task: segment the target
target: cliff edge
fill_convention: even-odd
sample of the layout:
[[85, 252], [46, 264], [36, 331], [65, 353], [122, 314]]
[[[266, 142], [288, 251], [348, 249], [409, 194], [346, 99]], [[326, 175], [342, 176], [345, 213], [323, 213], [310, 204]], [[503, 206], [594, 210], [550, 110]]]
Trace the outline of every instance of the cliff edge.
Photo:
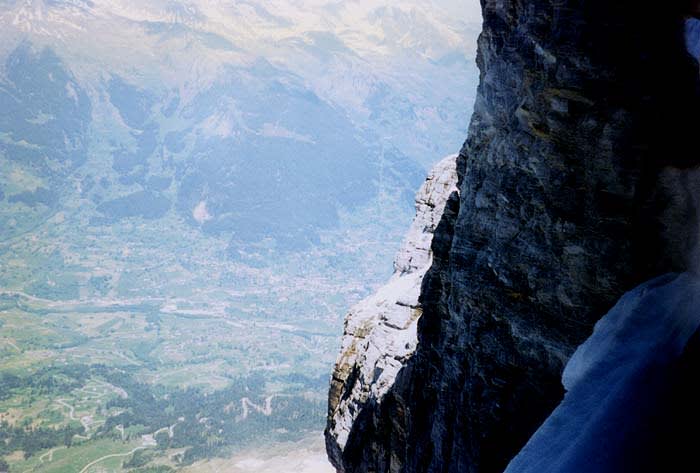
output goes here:
[[[686, 195], [694, 185], [685, 178], [682, 169], [699, 163], [694, 140], [700, 106], [697, 63], [684, 50], [682, 1], [663, 7], [635, 2], [556, 0], [483, 0], [484, 21], [477, 61], [482, 75], [468, 138], [457, 160], [458, 199], [450, 200], [432, 238], [432, 263], [421, 284], [416, 346], [397, 350], [404, 333], [373, 322], [364, 334], [360, 321], [381, 319], [386, 307], [365, 307], [356, 319], [361, 330], [349, 326], [330, 396], [329, 455], [339, 472], [501, 472], [560, 401], [564, 392], [560, 380], [563, 367], [578, 345], [590, 335], [596, 322], [623, 293], [654, 276], [687, 267], [689, 250], [697, 241], [697, 205]], [[374, 360], [384, 360], [391, 374], [384, 375]], [[382, 344], [374, 344], [372, 333], [384, 331]]]
[[422, 312], [418, 301], [423, 278], [433, 262], [431, 247], [434, 233], [450, 199], [457, 199], [457, 183], [456, 156], [450, 156], [439, 162], [431, 171], [415, 198], [416, 215], [402, 246], [394, 261], [394, 273], [390, 281], [374, 294], [351, 309], [346, 318], [341, 350], [333, 372], [329, 397], [328, 427], [326, 433], [328, 452], [336, 464], [342, 463], [342, 452], [357, 418], [365, 408], [371, 409], [382, 402], [384, 396], [393, 385], [397, 374], [415, 352], [417, 344], [417, 324]]

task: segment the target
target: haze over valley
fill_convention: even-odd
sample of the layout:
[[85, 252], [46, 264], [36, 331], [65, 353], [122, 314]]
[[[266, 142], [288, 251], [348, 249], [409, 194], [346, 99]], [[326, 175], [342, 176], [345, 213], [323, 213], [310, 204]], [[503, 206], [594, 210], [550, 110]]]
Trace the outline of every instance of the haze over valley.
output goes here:
[[326, 471], [321, 434], [325, 420], [329, 375], [338, 350], [344, 312], [388, 279], [395, 254], [414, 214], [414, 196], [433, 163], [458, 151], [466, 134], [478, 79], [474, 58], [480, 23], [478, 2], [463, 0], [389, 2], [312, 0], [268, 1], [0, 0], [0, 472], [68, 472], [127, 471], [143, 473], [226, 471]]

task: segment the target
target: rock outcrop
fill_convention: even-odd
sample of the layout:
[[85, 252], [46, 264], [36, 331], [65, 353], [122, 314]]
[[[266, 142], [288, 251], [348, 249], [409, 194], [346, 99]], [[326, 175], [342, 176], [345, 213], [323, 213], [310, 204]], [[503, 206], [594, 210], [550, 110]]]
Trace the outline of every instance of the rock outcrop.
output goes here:
[[[417, 348], [409, 359], [396, 359], [402, 366], [388, 387], [364, 360], [379, 360], [389, 344], [357, 343], [344, 373], [333, 379], [329, 425], [329, 455], [341, 472], [501, 472], [562, 398], [561, 370], [577, 346], [590, 335], [594, 324], [626, 290], [667, 270], [686, 267], [690, 241], [696, 241], [695, 206], [676, 187], [687, 185], [678, 170], [698, 163], [695, 137], [700, 111], [697, 63], [684, 51], [682, 3], [661, 6], [629, 1], [579, 0], [482, 0], [484, 23], [478, 54], [481, 82], [467, 141], [458, 159], [459, 198], [449, 202], [432, 240], [433, 261], [421, 287]], [[382, 316], [365, 314], [367, 320]]]
[[349, 435], [359, 413], [368, 406], [381, 404], [383, 397], [393, 385], [396, 376], [417, 349], [417, 323], [422, 313], [418, 302], [422, 280], [432, 263], [431, 246], [435, 230], [443, 215], [449, 200], [457, 198], [457, 183], [456, 156], [450, 156], [437, 163], [415, 197], [416, 216], [394, 263], [394, 274], [388, 283], [370, 297], [353, 307], [346, 318], [341, 351], [333, 374], [329, 399], [329, 426], [326, 433], [329, 453], [339, 464]]

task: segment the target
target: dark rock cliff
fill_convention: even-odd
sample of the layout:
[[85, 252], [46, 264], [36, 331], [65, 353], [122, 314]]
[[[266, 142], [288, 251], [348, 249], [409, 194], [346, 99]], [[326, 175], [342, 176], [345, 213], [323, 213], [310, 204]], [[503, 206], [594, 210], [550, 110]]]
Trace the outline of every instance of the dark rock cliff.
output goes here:
[[686, 53], [683, 41], [683, 4], [600, 0], [482, 0], [484, 28], [479, 44], [480, 87], [469, 135], [458, 161], [459, 190], [448, 204], [433, 239], [433, 264], [423, 281], [417, 350], [396, 377], [392, 388], [381, 398], [361, 405], [346, 441], [338, 444], [333, 416], [348, 390], [336, 385], [330, 399], [327, 436], [329, 456], [340, 472], [500, 472], [562, 398], [561, 371], [567, 359], [622, 293], [654, 275], [686, 266], [690, 248], [696, 244], [696, 200], [687, 197], [694, 181], [681, 170], [697, 163], [697, 153], [687, 152], [699, 129], [698, 66]]

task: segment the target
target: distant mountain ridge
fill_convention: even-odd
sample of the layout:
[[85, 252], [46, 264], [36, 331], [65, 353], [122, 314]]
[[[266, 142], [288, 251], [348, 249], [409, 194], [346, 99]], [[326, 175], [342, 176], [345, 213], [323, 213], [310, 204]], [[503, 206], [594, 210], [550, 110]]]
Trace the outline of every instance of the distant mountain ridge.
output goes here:
[[[94, 204], [93, 224], [108, 224], [128, 217], [161, 218], [172, 210], [202, 231], [231, 236], [231, 255], [237, 254], [240, 244], [262, 241], [274, 234], [280, 247], [302, 247], [315, 239], [315, 229], [334, 224], [339, 209], [366, 203], [383, 193], [401, 195], [407, 205], [422, 178], [422, 166], [445, 147], [440, 137], [464, 127], [468, 99], [454, 98], [446, 88], [408, 80], [412, 76], [439, 83], [460, 70], [464, 73], [474, 66], [457, 58], [467, 56], [470, 42], [458, 33], [468, 26], [446, 18], [438, 8], [431, 16], [419, 3], [388, 7], [372, 2], [361, 2], [352, 8], [336, 6], [323, 22], [313, 9], [247, 2], [226, 6], [217, 2], [131, 2], [19, 0], [6, 2], [0, 17], [5, 48], [15, 43], [14, 49], [0, 52], [6, 110], [22, 109], [0, 116], [3, 158], [25, 167], [16, 157], [38, 152], [36, 146], [46, 146], [45, 162], [31, 165], [53, 169], [58, 161], [74, 168], [91, 156], [93, 160], [80, 173], [80, 195]], [[42, 102], [53, 81], [51, 74], [69, 78], [68, 88], [51, 96], [64, 115], [54, 117]], [[54, 207], [66, 199], [64, 183], [42, 184]], [[16, 201], [41, 202], [32, 189], [17, 189], [17, 193], [4, 192]], [[10, 103], [13, 87], [21, 97], [33, 97], [34, 103]], [[34, 114], [20, 131], [13, 129], [23, 114]], [[55, 140], [50, 151], [39, 135]], [[71, 137], [52, 127], [66, 125]], [[69, 94], [78, 94], [79, 104], [73, 106]], [[332, 4], [317, 3], [325, 10]]]
[[[324, 0], [288, 2], [239, 2], [227, 4], [212, 0], [194, 2], [160, 1], [142, 3], [129, 0], [107, 1], [9, 0], [0, 9], [1, 40], [0, 58], [6, 56], [22, 41], [29, 41], [39, 48], [49, 45], [80, 80], [101, 81], [107, 69], [144, 88], [180, 89], [188, 97], [216, 81], [227, 65], [250, 67], [262, 56], [281, 69], [297, 75], [307, 87], [322, 99], [343, 108], [353, 122], [362, 127], [370, 127], [395, 147], [429, 167], [434, 156], [446, 155], [458, 147], [472, 107], [477, 73], [474, 63], [476, 35], [481, 25], [477, 15], [466, 21], [458, 20], [437, 2], [404, 2], [399, 6], [391, 3], [365, 0], [343, 5]], [[466, 93], [459, 95], [452, 94], [460, 86]]]

